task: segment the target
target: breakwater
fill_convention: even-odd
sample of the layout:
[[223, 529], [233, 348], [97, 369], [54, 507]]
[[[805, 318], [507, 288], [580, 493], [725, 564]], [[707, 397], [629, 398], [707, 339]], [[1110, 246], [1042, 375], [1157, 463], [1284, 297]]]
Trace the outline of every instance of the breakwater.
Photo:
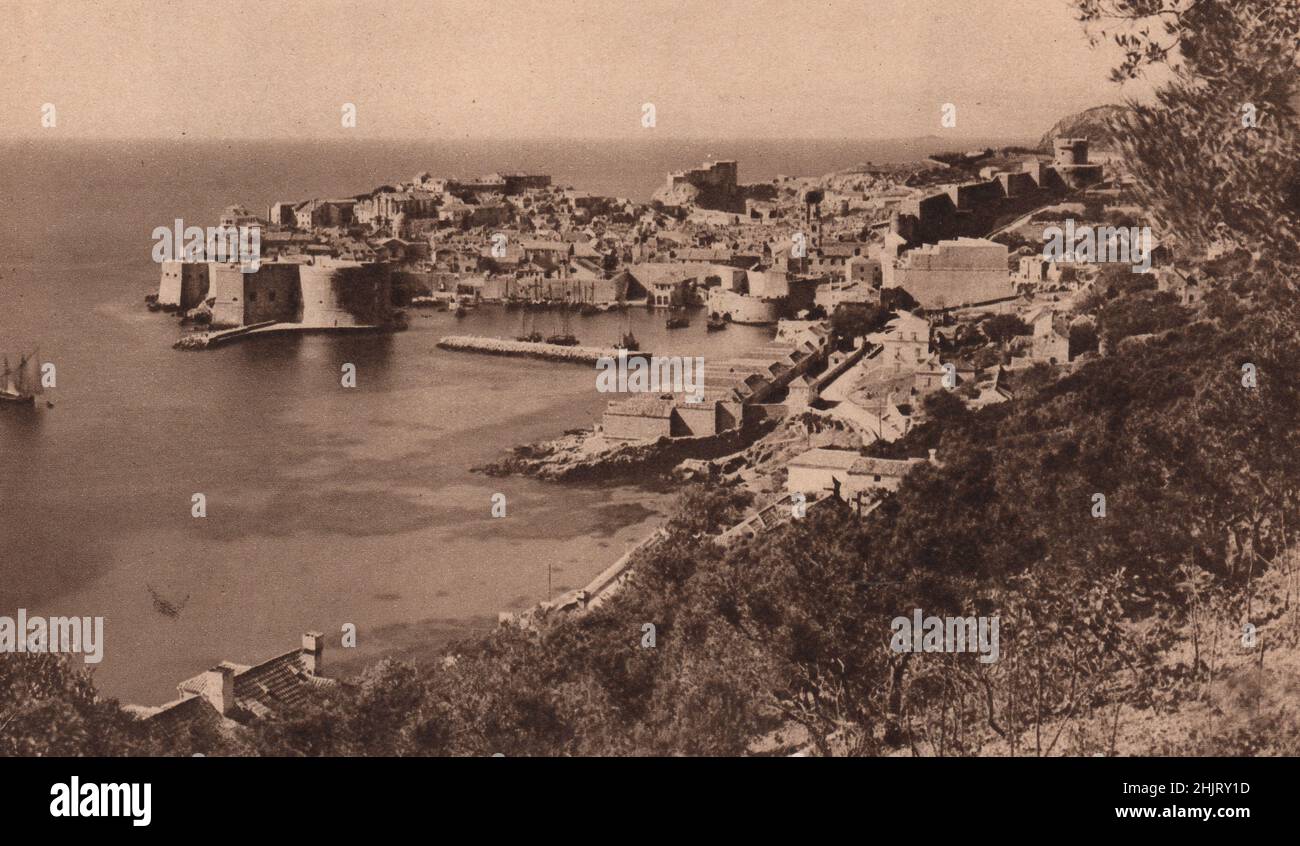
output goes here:
[[[444, 349], [507, 356], [526, 357], [588, 365], [593, 365], [602, 358], [617, 358], [619, 350], [612, 347], [605, 348], [559, 345], [540, 342], [519, 341], [483, 336], [448, 336], [439, 340], [437, 346]], [[649, 352], [639, 351], [628, 355], [649, 357]]]
[[385, 327], [365, 325], [331, 326], [312, 325], [299, 323], [277, 323], [270, 320], [260, 323], [227, 329], [193, 333], [183, 336], [173, 344], [173, 348], [184, 350], [200, 350], [207, 349], [244, 339], [271, 335], [364, 333], [385, 331]]

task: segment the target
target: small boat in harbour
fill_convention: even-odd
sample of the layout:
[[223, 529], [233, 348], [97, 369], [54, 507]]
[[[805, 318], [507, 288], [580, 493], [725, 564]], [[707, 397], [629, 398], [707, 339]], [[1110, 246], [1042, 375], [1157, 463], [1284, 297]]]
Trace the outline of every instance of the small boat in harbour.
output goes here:
[[624, 310], [621, 321], [621, 334], [618, 342], [614, 344], [614, 348], [631, 352], [638, 351], [640, 348], [639, 342], [631, 329], [631, 323], [630, 318]]
[[42, 393], [42, 388], [36, 362], [36, 351], [22, 357], [16, 368], [11, 368], [7, 355], [4, 359], [3, 373], [0, 377], [0, 404], [35, 406], [35, 395]]
[[542, 333], [536, 329], [536, 316], [525, 311], [522, 317], [520, 333], [516, 338], [517, 341], [531, 343], [539, 343], [543, 341], [544, 337]]
[[666, 320], [665, 325], [667, 329], [676, 329], [689, 327], [690, 321], [683, 310], [674, 309]]
[[561, 331], [546, 338], [546, 343], [561, 346], [576, 346], [580, 343], [577, 338], [573, 333], [571, 329], [570, 312], [567, 302], [561, 315]]
[[727, 322], [724, 318], [714, 315], [709, 317], [706, 323], [706, 330], [710, 332], [727, 329]]

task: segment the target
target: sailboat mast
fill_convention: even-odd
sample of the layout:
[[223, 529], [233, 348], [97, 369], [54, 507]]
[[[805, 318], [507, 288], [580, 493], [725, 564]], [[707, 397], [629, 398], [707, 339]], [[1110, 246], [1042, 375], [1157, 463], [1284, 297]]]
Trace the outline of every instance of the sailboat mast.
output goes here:
[[20, 393], [27, 395], [33, 395], [41, 393], [41, 383], [37, 365], [38, 357], [38, 348], [29, 354], [23, 357], [18, 369], [18, 389]]

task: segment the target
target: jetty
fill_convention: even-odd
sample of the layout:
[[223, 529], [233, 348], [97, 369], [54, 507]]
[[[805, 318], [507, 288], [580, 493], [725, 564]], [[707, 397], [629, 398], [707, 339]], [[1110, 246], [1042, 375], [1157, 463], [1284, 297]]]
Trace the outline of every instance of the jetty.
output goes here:
[[285, 335], [323, 333], [360, 333], [384, 331], [385, 327], [371, 325], [321, 326], [290, 322], [265, 321], [258, 323], [219, 330], [192, 333], [184, 336], [173, 344], [175, 349], [190, 350], [208, 349], [248, 338], [264, 337], [271, 335]]
[[[438, 340], [437, 347], [455, 351], [483, 353], [495, 355], [536, 358], [546, 360], [591, 365], [602, 359], [618, 357], [620, 350], [612, 346], [603, 348], [578, 346], [568, 346], [539, 342], [521, 341], [481, 336], [449, 336]], [[627, 351], [628, 357], [650, 357], [649, 351]]]

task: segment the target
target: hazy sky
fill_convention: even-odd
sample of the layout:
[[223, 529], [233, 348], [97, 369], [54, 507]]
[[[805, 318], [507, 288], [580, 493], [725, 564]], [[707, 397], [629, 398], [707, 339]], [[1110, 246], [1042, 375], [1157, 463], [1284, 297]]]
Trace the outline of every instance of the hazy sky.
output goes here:
[[[503, 0], [402, 2], [121, 0], [0, 0], [0, 136], [250, 138], [626, 137], [649, 132], [665, 137], [899, 137], [941, 133], [1036, 137], [1066, 114], [1129, 94], [1106, 80], [1114, 54], [1090, 48], [1067, 0], [740, 0], [549, 0]], [[956, 104], [957, 128], [940, 128], [940, 107]], [[344, 103], [356, 104], [356, 128], [341, 126]], [[643, 103], [654, 103], [656, 127], [642, 128]], [[54, 104], [56, 127], [42, 129], [42, 106]]]

